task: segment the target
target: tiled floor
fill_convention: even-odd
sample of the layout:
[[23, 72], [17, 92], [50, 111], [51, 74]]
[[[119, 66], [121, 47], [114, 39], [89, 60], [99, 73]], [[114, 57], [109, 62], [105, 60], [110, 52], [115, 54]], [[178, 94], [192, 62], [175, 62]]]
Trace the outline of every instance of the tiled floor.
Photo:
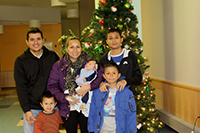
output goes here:
[[[3, 88], [0, 94], [0, 133], [23, 133], [23, 125], [22, 112], [23, 114], [21, 107], [20, 107], [17, 95], [16, 90], [15, 88]], [[155, 133], [178, 133], [166, 125], [162, 130], [155, 130]], [[61, 131], [59, 132], [63, 133], [67, 133], [66, 132], [63, 128], [59, 130]], [[77, 132], [80, 133], [80, 131]]]

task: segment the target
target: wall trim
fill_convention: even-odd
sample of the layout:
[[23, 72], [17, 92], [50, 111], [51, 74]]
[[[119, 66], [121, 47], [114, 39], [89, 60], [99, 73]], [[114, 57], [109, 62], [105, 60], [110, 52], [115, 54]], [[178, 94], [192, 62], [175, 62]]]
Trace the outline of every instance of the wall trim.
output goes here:
[[0, 76], [1, 76], [0, 81], [1, 79], [1, 85], [2, 89], [4, 87], [16, 87], [14, 77], [14, 71], [1, 71]]
[[195, 91], [200, 92], [200, 88], [191, 86], [184, 85], [176, 83], [171, 82], [158, 79], [152, 78], [150, 78], [154, 80], [152, 81], [155, 81], [167, 84], [179, 87], [191, 90]]
[[[194, 125], [191, 124], [173, 115], [158, 107], [155, 108], [158, 110], [158, 111], [160, 115], [160, 120], [167, 125], [176, 131], [180, 133], [191, 133], [191, 132], [193, 129]], [[196, 127], [195, 128], [195, 133], [200, 133], [200, 128]]]

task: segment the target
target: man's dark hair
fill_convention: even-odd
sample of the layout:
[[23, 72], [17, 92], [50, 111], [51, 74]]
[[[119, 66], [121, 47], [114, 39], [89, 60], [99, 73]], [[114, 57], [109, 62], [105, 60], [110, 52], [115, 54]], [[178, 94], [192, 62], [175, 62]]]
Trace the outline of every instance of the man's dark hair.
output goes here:
[[29, 38], [29, 34], [32, 33], [40, 33], [43, 40], [43, 35], [42, 31], [38, 28], [30, 28], [27, 33], [26, 41], [27, 39], [27, 42]]
[[117, 28], [110, 28], [107, 33], [107, 35], [112, 32], [118, 32], [121, 38], [121, 33], [119, 29]]
[[108, 67], [113, 67], [117, 68], [117, 69], [119, 73], [119, 68], [117, 64], [113, 62], [110, 62], [104, 65], [104, 72], [105, 74], [105, 69]]
[[52, 98], [54, 96], [50, 93], [52, 92], [46, 91], [45, 91], [42, 96], [41, 103], [43, 100], [43, 98]]

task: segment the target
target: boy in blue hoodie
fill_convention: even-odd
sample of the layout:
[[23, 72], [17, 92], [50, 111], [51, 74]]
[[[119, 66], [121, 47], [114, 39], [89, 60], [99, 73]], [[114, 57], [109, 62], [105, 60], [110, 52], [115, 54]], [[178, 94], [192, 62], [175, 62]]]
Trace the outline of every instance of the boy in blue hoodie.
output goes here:
[[121, 74], [119, 73], [119, 69], [116, 63], [112, 63], [105, 64], [104, 67], [104, 72], [103, 76], [108, 84], [110, 86], [106, 88], [109, 90], [105, 92], [101, 92], [99, 88], [93, 91], [92, 102], [91, 100], [90, 111], [88, 121], [88, 131], [91, 133], [136, 133], [137, 131], [137, 126], [136, 107], [135, 100], [133, 94], [129, 88], [129, 86], [125, 86], [125, 87], [122, 91], [117, 90], [117, 82]]

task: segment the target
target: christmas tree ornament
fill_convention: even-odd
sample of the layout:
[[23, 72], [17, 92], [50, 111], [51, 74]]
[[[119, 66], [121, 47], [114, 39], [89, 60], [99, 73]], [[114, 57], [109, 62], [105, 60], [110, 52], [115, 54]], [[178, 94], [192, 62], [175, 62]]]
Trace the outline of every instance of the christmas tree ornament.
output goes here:
[[147, 86], [146, 91], [149, 92], [150, 90], [149, 86], [148, 88]]
[[104, 25], [104, 20], [102, 19], [100, 19], [99, 22], [100, 25]]
[[146, 75], [150, 74], [149, 73], [149, 71], [147, 70], [143, 73]]
[[87, 48], [91, 47], [90, 43], [85, 43], [85, 47]]
[[91, 22], [91, 25], [94, 26], [94, 22]]
[[143, 81], [147, 80], [146, 79], [146, 75], [143, 75]]
[[137, 34], [134, 30], [134, 32], [132, 32], [132, 34], [135, 38], [137, 35]]
[[90, 32], [91, 33], [93, 34], [94, 33], [94, 29], [91, 29]]
[[106, 0], [99, 0], [99, 3], [105, 6], [107, 4]]
[[123, 27], [123, 25], [119, 24], [118, 24], [117, 26], [121, 31]]
[[132, 4], [132, 0], [128, 0], [128, 3], [131, 4]]
[[111, 9], [114, 13], [115, 12], [117, 11], [117, 8], [114, 6], [112, 6]]
[[129, 13], [132, 13], [131, 9], [130, 11], [129, 9]]
[[141, 123], [137, 123], [137, 129], [140, 129], [142, 127]]
[[123, 6], [126, 7], [128, 10], [130, 8], [130, 4], [128, 3], [127, 3]]
[[124, 49], [129, 49], [129, 45], [126, 44], [124, 47], [126, 48]]
[[152, 132], [154, 132], [154, 128], [152, 127], [150, 127], [149, 131]]
[[90, 38], [92, 36], [92, 32], [89, 36]]
[[95, 50], [99, 50], [100, 46], [97, 45], [95, 48]]
[[132, 20], [130, 18], [126, 18], [126, 19], [128, 23]]
[[139, 59], [137, 60], [140, 65], [140, 60]]

